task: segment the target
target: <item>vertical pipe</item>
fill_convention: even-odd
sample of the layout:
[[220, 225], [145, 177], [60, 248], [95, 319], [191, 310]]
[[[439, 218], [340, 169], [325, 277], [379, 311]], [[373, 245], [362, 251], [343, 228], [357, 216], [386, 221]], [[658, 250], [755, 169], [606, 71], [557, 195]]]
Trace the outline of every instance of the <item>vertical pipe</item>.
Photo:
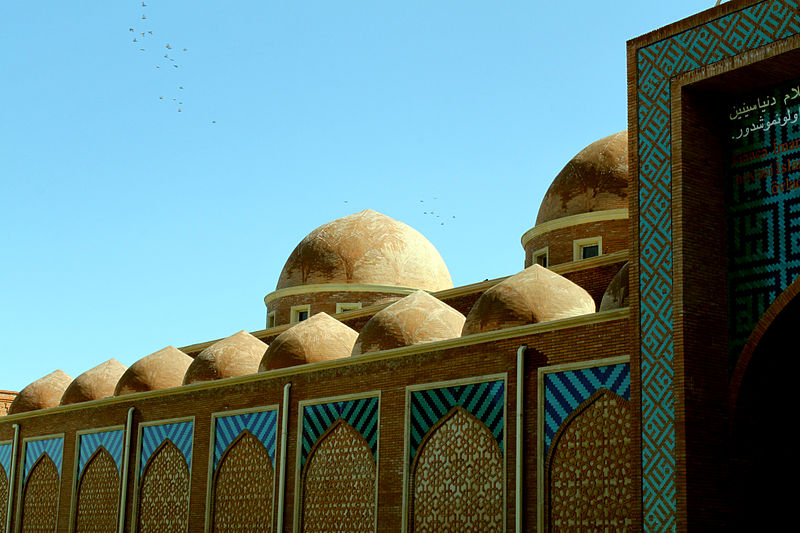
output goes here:
[[8, 495], [7, 516], [5, 528], [5, 531], [10, 533], [11, 531], [12, 509], [15, 492], [14, 490], [16, 478], [16, 467], [18, 450], [19, 434], [19, 424], [13, 424], [14, 431], [14, 435], [12, 447], [12, 451]]
[[119, 513], [118, 533], [124, 533], [126, 504], [128, 479], [129, 475], [129, 466], [131, 437], [132, 423], [134, 408], [132, 407], [128, 409], [125, 431], [125, 440], [123, 457], [121, 483], [121, 488], [119, 509]]
[[276, 530], [279, 533], [283, 532], [285, 490], [285, 476], [286, 464], [288, 420], [289, 398], [289, 393], [291, 386], [291, 382], [285, 384], [284, 389], [281, 417], [281, 439], [280, 450], [279, 483], [277, 527]]
[[516, 473], [515, 480], [516, 484], [515, 497], [515, 532], [522, 533], [523, 521], [523, 439], [524, 430], [523, 428], [524, 422], [523, 418], [524, 368], [524, 355], [527, 345], [522, 345], [517, 349], [516, 406], [516, 430], [517, 434], [516, 443]]

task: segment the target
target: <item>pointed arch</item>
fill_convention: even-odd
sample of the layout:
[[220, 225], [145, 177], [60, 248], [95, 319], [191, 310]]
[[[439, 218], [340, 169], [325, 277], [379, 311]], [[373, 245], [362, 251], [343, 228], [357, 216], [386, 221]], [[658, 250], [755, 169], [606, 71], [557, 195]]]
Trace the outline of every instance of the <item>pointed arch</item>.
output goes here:
[[343, 419], [338, 419], [320, 437], [309, 452], [308, 459], [302, 473], [302, 506], [301, 531], [308, 533], [342, 530], [345, 524], [348, 532], [369, 533], [375, 531], [376, 509], [376, 476], [377, 466], [369, 444], [359, 432]]
[[186, 460], [180, 449], [169, 439], [165, 439], [151, 455], [143, 472], [139, 497], [139, 507], [137, 532], [146, 533], [182, 533], [188, 530], [190, 475]]
[[117, 528], [120, 492], [120, 476], [115, 460], [102, 444], [95, 451], [87, 462], [80, 477], [78, 484], [77, 504], [75, 530], [79, 533], [85, 532], [98, 533], [112, 532]]
[[5, 531], [8, 508], [9, 488], [9, 484], [8, 475], [1, 463], [0, 465], [0, 530]]
[[274, 471], [268, 449], [246, 428], [228, 446], [221, 457], [214, 478], [214, 494], [212, 516], [213, 532], [244, 532], [262, 533], [273, 531], [273, 511]]
[[60, 492], [60, 477], [55, 462], [44, 452], [34, 464], [28, 475], [24, 488], [23, 496], [21, 532], [33, 532], [56, 531], [58, 507]]
[[454, 406], [447, 414], [431, 427], [421, 442], [411, 467], [411, 503], [409, 515], [412, 532], [449, 532], [480, 531], [485, 532], [502, 531], [504, 526], [504, 461], [499, 444], [487, 426], [461, 406]]
[[631, 528], [635, 493], [633, 483], [633, 417], [630, 402], [606, 388], [600, 388], [570, 414], [554, 436], [545, 464], [545, 512], [546, 530], [578, 529], [595, 530], [619, 530]]

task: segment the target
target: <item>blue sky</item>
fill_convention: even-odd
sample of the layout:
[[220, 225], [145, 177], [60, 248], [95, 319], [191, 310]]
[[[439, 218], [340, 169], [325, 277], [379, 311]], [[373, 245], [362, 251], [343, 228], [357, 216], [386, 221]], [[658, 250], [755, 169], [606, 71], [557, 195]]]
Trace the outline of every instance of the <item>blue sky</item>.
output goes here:
[[284, 261], [303, 236], [323, 223], [369, 207], [416, 227], [441, 251], [457, 286], [514, 273], [524, 266], [520, 236], [534, 224], [538, 206], [551, 180], [572, 156], [594, 140], [626, 128], [626, 40], [713, 6], [714, 1], [641, 2], [421, 1], [196, 2], [152, 0], [35, 1], [0, 1], [0, 92], [2, 127], [0, 134], [0, 325], [4, 346], [1, 389], [16, 390], [59, 367], [74, 377], [112, 356], [127, 365], [167, 345], [182, 346], [265, 327], [264, 295], [273, 290]]

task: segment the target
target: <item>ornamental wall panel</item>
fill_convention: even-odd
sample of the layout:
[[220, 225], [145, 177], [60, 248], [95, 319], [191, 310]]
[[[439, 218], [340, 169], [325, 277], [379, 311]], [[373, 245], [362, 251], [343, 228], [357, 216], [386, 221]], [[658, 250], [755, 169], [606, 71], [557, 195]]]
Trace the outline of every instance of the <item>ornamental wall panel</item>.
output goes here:
[[113, 532], [118, 524], [118, 515], [120, 496], [120, 475], [117, 464], [112, 456], [104, 447], [100, 447], [88, 461], [81, 475], [78, 483], [75, 531], [79, 533], [102, 533]]
[[0, 443], [0, 532], [6, 533], [6, 523], [8, 515], [8, 508], [10, 492], [10, 482], [11, 458], [13, 446], [12, 442]]
[[20, 531], [55, 531], [57, 523], [61, 481], [61, 470], [63, 454], [63, 436], [49, 436], [45, 437], [24, 440], [23, 470], [19, 515], [21, 516]]

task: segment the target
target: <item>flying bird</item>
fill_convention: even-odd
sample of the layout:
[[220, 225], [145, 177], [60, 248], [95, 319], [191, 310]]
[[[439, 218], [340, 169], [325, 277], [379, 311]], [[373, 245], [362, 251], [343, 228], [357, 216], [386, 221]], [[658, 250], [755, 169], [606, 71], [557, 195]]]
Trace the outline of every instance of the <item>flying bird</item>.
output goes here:
[[142, 18], [142, 19], [146, 19], [146, 17], [143, 13]]
[[143, 2], [141, 3], [142, 7], [147, 7], [147, 5]]
[[172, 48], [167, 42], [166, 47], [168, 49], [172, 49]]

